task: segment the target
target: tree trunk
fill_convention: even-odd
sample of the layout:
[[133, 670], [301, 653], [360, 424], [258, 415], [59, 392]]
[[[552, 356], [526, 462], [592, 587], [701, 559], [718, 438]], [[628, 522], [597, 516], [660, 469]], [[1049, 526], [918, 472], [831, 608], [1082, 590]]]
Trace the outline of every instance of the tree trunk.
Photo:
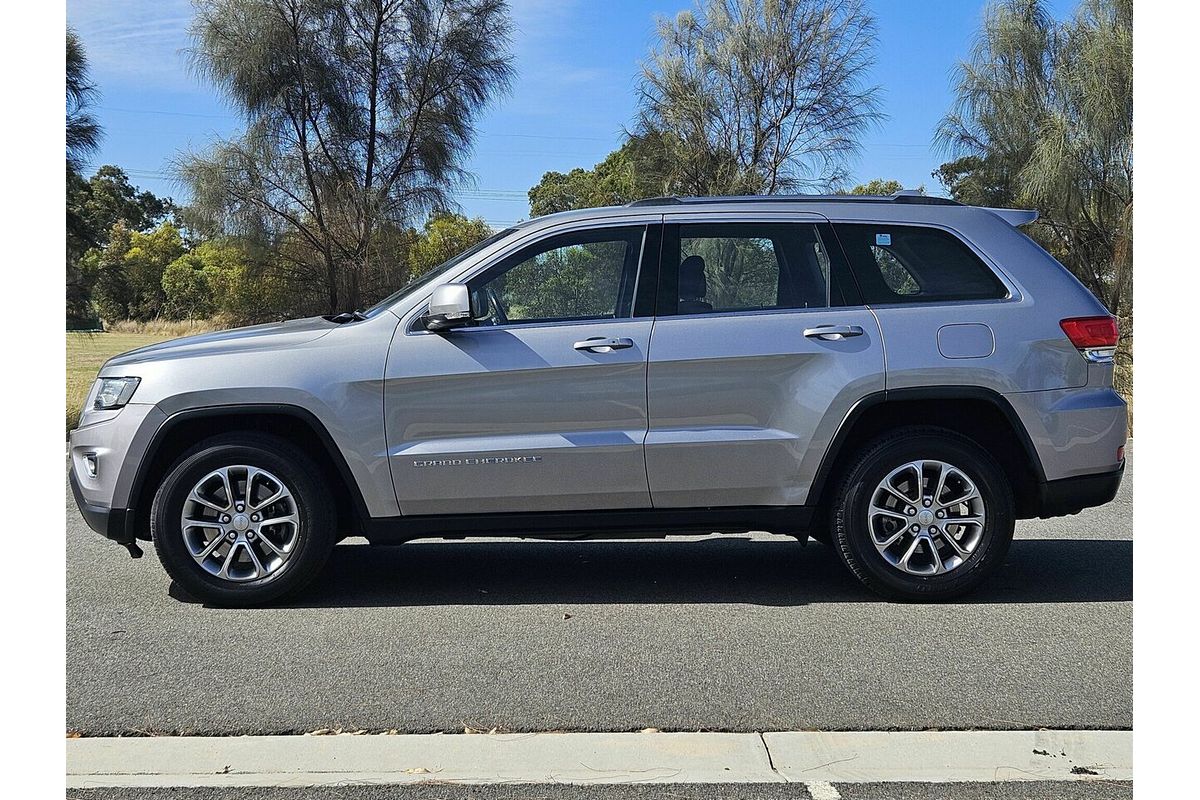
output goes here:
[[326, 268], [326, 285], [329, 303], [328, 308], [328, 313], [332, 315], [339, 313], [339, 301], [338, 270], [331, 251], [327, 244], [323, 252]]
[[359, 271], [359, 266], [357, 263], [349, 264], [348, 275], [347, 300], [347, 310], [359, 310], [361, 305]]

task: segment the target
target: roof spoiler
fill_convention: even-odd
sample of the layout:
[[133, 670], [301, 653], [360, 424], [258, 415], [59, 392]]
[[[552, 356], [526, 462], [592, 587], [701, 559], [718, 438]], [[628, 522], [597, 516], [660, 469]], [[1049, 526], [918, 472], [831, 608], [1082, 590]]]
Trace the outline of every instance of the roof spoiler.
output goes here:
[[990, 211], [1012, 226], [1017, 227], [1032, 223], [1038, 219], [1040, 213], [1036, 210], [1026, 209], [992, 208], [985, 208], [984, 210]]

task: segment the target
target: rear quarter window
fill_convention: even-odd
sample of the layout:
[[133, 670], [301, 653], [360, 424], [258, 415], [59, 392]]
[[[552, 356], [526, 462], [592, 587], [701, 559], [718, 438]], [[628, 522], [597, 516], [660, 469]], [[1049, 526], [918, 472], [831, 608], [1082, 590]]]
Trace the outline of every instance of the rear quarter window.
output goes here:
[[834, 226], [866, 304], [882, 304], [1001, 299], [1008, 296], [1007, 290], [991, 269], [958, 237], [946, 231], [930, 227], [839, 223]]

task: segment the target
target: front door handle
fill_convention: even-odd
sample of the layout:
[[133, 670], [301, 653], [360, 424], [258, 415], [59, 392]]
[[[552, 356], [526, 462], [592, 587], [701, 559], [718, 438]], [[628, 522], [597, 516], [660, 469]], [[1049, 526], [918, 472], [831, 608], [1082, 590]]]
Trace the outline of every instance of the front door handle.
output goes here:
[[812, 328], [808, 328], [803, 331], [804, 337], [815, 338], [827, 341], [839, 341], [851, 337], [864, 335], [863, 327], [856, 325], [822, 325]]
[[634, 343], [632, 339], [624, 337], [607, 338], [601, 337], [594, 337], [581, 341], [575, 342], [573, 346], [575, 350], [586, 351], [596, 353], [606, 353], [616, 350], [629, 348], [633, 347]]

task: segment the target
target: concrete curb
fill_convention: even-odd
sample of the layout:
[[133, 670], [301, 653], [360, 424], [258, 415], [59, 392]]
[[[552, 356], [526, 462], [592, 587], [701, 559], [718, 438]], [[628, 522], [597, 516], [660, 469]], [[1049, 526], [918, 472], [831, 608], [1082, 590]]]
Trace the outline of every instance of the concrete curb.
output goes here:
[[349, 736], [92, 738], [67, 740], [67, 788], [112, 787], [203, 787], [442, 783], [468, 784], [729, 783], [799, 782], [824, 788], [830, 784], [894, 781], [1132, 780], [1132, 733], [1117, 731], [1032, 731], [1028, 732], [792, 732], [757, 734], [695, 733], [617, 733]]
[[1043, 731], [873, 732], [817, 733], [799, 732], [765, 733], [763, 737], [775, 767], [789, 782], [868, 783], [891, 781], [943, 782], [1056, 781], [1085, 779], [1132, 780], [1132, 732], [1128, 731]]

